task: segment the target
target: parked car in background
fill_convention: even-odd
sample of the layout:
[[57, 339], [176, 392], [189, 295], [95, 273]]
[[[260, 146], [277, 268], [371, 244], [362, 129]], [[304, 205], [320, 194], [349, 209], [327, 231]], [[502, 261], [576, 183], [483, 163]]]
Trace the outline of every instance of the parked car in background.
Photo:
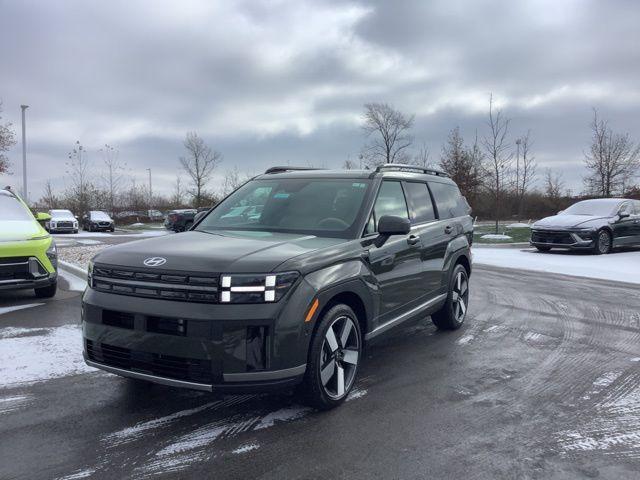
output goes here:
[[57, 253], [55, 241], [38, 222], [27, 206], [12, 190], [2, 189], [0, 193], [0, 290], [33, 289], [37, 297], [54, 297], [57, 287]]
[[197, 209], [181, 209], [173, 210], [168, 213], [164, 223], [165, 228], [177, 232], [182, 232], [188, 230], [193, 225], [196, 214], [202, 212], [208, 211], [211, 207], [201, 207]]
[[[85, 360], [89, 365], [126, 377], [167, 385], [216, 392], [255, 392], [301, 385], [300, 392], [311, 405], [324, 410], [343, 403], [354, 386], [366, 343], [382, 336], [409, 319], [430, 318], [438, 328], [452, 330], [461, 327], [468, 311], [473, 224], [468, 205], [454, 182], [441, 172], [408, 165], [387, 165], [372, 170], [337, 171], [275, 166], [243, 185], [210, 211], [201, 214], [192, 231], [113, 246], [99, 252], [88, 267], [88, 287], [83, 294], [82, 321]], [[260, 206], [247, 216], [245, 206]]]
[[115, 232], [115, 222], [106, 212], [102, 211], [90, 211], [87, 215], [83, 216], [82, 221], [82, 228], [86, 231], [106, 231]]
[[51, 233], [63, 232], [78, 233], [79, 225], [78, 219], [73, 214], [70, 210], [60, 209], [53, 209], [48, 211], [51, 218], [46, 225], [46, 229]]
[[555, 248], [575, 250], [588, 250], [595, 254], [609, 254], [613, 248], [625, 246], [640, 246], [640, 201], [636, 200], [616, 198], [586, 200], [579, 202], [553, 216], [545, 218], [533, 224], [530, 243], [539, 250], [545, 252]]
[[165, 218], [164, 214], [158, 210], [147, 210], [147, 215], [150, 221], [163, 221]]

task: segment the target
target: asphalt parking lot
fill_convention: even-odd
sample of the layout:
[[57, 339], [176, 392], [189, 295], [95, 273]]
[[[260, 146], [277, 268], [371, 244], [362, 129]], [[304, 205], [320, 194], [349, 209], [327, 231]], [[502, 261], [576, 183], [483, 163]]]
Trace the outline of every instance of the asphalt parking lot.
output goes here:
[[[77, 367], [53, 378], [0, 388], [0, 479], [107, 478], [351, 478], [638, 478], [640, 463], [640, 302], [637, 285], [478, 266], [471, 278], [472, 296], [467, 324], [457, 332], [438, 333], [427, 319], [418, 319], [396, 331], [392, 337], [370, 348], [354, 392], [344, 406], [326, 413], [311, 412], [286, 394], [224, 397], [157, 386], [140, 386], [126, 379]], [[64, 290], [47, 304], [0, 314], [0, 328], [24, 329], [19, 336], [37, 335], [37, 328], [53, 332], [79, 321], [80, 293]], [[36, 302], [30, 293], [1, 293], [0, 308]], [[66, 356], [81, 355], [79, 335], [75, 351], [72, 345]]]

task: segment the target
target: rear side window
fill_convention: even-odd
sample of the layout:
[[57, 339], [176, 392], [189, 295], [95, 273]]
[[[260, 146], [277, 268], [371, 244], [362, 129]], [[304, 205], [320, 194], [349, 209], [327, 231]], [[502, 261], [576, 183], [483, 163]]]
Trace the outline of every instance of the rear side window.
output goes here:
[[636, 201], [634, 202], [635, 208], [635, 215], [640, 215], [640, 201]]
[[397, 216], [409, 219], [407, 205], [402, 187], [400, 181], [383, 181], [376, 200], [373, 211], [365, 230], [365, 235], [377, 231], [378, 220], [383, 216], [388, 215]]
[[415, 224], [436, 219], [433, 204], [426, 183], [408, 182], [405, 184], [407, 196], [412, 206], [412, 216], [411, 221]]
[[445, 219], [468, 215], [469, 213], [469, 208], [466, 202], [455, 185], [434, 182], [430, 182], [429, 187], [434, 197], [438, 213], [440, 219]]

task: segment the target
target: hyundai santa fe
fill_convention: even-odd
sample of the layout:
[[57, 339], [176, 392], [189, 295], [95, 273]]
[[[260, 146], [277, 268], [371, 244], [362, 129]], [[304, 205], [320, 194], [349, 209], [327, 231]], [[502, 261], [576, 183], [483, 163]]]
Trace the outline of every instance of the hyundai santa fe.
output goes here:
[[334, 171], [275, 166], [244, 184], [210, 211], [200, 213], [188, 232], [113, 246], [99, 253], [90, 264], [82, 311], [85, 361], [90, 365], [123, 376], [174, 386], [217, 392], [261, 391], [294, 386], [309, 404], [324, 410], [344, 402], [355, 382], [366, 344], [408, 320], [429, 316], [439, 329], [458, 329], [463, 323], [468, 310], [471, 263], [472, 224], [468, 204], [453, 181], [440, 172], [406, 165], [389, 164], [372, 171]]

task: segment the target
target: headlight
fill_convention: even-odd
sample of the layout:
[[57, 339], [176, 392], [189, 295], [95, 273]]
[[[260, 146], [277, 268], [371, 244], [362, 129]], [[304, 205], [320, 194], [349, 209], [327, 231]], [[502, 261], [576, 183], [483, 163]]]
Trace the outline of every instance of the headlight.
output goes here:
[[87, 274], [87, 281], [90, 288], [92, 285], [93, 266], [93, 262], [94, 261], [90, 260], [88, 265]]
[[288, 292], [295, 282], [299, 275], [297, 272], [285, 272], [287, 273], [267, 274], [243, 274], [239, 275], [233, 274], [225, 275], [221, 275], [220, 284], [220, 303], [266, 303], [277, 302]]
[[51, 243], [49, 247], [46, 252], [46, 254], [52, 264], [55, 270], [56, 268], [57, 270], [57, 248], [54, 240], [52, 239]]

